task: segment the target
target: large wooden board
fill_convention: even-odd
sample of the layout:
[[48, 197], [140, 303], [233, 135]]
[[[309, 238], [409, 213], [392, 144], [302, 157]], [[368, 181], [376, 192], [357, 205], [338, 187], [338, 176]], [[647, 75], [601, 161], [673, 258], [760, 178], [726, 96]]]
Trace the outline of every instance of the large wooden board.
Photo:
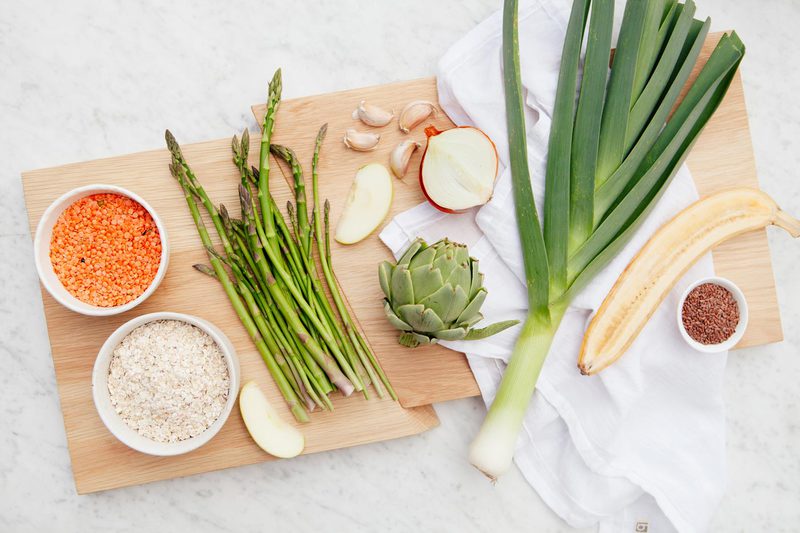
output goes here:
[[[219, 284], [193, 271], [191, 264], [207, 261], [181, 192], [166, 169], [169, 159], [166, 150], [155, 151], [23, 173], [26, 202], [32, 231], [46, 207], [57, 197], [71, 188], [92, 183], [107, 183], [129, 188], [144, 197], [164, 219], [171, 247], [170, 267], [163, 283], [150, 299], [135, 309], [120, 316], [107, 318], [87, 317], [66, 310], [43, 291], [44, 306], [62, 409], [77, 492], [85, 493], [265, 461], [273, 458], [257, 447], [247, 433], [237, 407], [219, 434], [201, 449], [181, 457], [155, 458], [133, 451], [116, 440], [103, 426], [93, 405], [91, 390], [91, 369], [100, 346], [116, 327], [135, 316], [149, 312], [166, 310], [193, 314], [212, 321], [230, 337], [238, 352], [244, 382], [254, 379], [263, 387], [287, 421], [292, 419], [264, 364], [239, 322]], [[335, 413], [312, 413], [312, 422], [300, 427], [306, 437], [306, 454], [411, 435], [435, 427], [439, 423], [431, 406], [405, 409], [397, 402], [355, 397], [334, 399]], [[231, 162], [230, 139], [184, 146], [184, 151], [212, 198], [236, 207], [237, 171]], [[276, 180], [275, 195], [284, 204], [291, 192], [281, 180]], [[286, 119], [284, 128], [292, 127]]]
[[[68, 312], [42, 293], [77, 492], [84, 493], [269, 460], [248, 438], [237, 410], [216, 438], [197, 452], [178, 458], [152, 458], [127, 449], [103, 428], [91, 400], [91, 366], [102, 342], [121, 322], [144, 312], [167, 310], [192, 313], [208, 319], [222, 327], [235, 343], [242, 363], [243, 379], [257, 379], [289, 420], [278, 392], [218, 286], [195, 274], [189, 266], [205, 258], [179, 190], [167, 172], [168, 157], [164, 150], [142, 153], [24, 173], [23, 181], [32, 231], [49, 202], [70, 188], [96, 182], [117, 184], [137, 191], [165, 218], [172, 248], [170, 268], [164, 283], [148, 302], [123, 316], [108, 318], [85, 317]], [[334, 263], [348, 299], [405, 406], [417, 406], [479, 394], [463, 355], [438, 347], [407, 350], [395, 344], [395, 333], [383, 318], [375, 265], [390, 255], [375, 235], [351, 247], [333, 245]], [[403, 137], [393, 124], [382, 129], [383, 138], [378, 149], [367, 156], [346, 150], [341, 143], [341, 131], [356, 124], [349, 115], [361, 98], [398, 110], [411, 99], [436, 99], [435, 79], [431, 78], [285, 101], [278, 115], [275, 141], [295, 148], [303, 164], [309, 165], [312, 142], [320, 123], [330, 123], [321, 168], [323, 196], [341, 200], [346, 194], [355, 169], [366, 162], [386, 159], [391, 148]], [[740, 185], [758, 186], [741, 83], [738, 75], [725, 101], [702, 136], [688, 161], [702, 194]], [[305, 426], [308, 453], [415, 434], [438, 424], [432, 408], [403, 409], [392, 401], [336, 400], [336, 413], [314, 413], [312, 424]], [[751, 309], [751, 322], [741, 347], [780, 341], [782, 334], [765, 232], [744, 235], [714, 251], [717, 272], [736, 281], [745, 290]], [[214, 199], [235, 207], [236, 173], [230, 161], [229, 138], [184, 147], [185, 153]], [[412, 173], [403, 181], [396, 182], [392, 216], [424, 201]], [[281, 180], [274, 180], [276, 195], [284, 201], [291, 195]], [[442, 112], [432, 122], [442, 129], [451, 124]], [[342, 203], [334, 201], [331, 222], [336, 223]], [[251, 153], [257, 154], [257, 139], [253, 139]], [[420, 153], [413, 157], [411, 167], [418, 165]], [[422, 141], [421, 128], [411, 134]], [[257, 118], [264, 111], [255, 106]]]
[[[333, 254], [341, 281], [358, 316], [373, 344], [379, 351], [404, 406], [416, 406], [478, 395], [479, 391], [463, 355], [437, 346], [408, 350], [395, 344], [396, 335], [385, 319], [380, 302], [382, 297], [377, 281], [376, 264], [391, 256], [376, 234], [353, 246], [334, 245]], [[295, 148], [304, 164], [309, 163], [314, 133], [322, 122], [330, 123], [321, 170], [321, 194], [332, 199], [344, 198], [350, 186], [355, 169], [371, 161], [387, 161], [389, 152], [404, 136], [394, 123], [376, 130], [383, 136], [377, 149], [366, 154], [354, 152], [343, 147], [340, 137], [347, 127], [366, 128], [349, 115], [362, 99], [396, 111], [413, 98], [437, 101], [435, 77], [296, 99], [283, 102], [278, 122], [289, 116], [295, 128], [279, 130], [278, 141]], [[725, 99], [699, 139], [688, 159], [688, 165], [701, 195], [707, 195], [727, 188], [758, 185], [741, 77], [737, 74]], [[717, 274], [731, 279], [742, 288], [748, 301], [750, 316], [748, 328], [738, 348], [782, 341], [782, 329], [765, 229], [735, 238], [714, 250], [713, 257]], [[405, 180], [395, 182], [395, 195], [390, 217], [424, 201], [414, 173], [419, 163], [419, 150], [411, 162], [411, 170]], [[689, 82], [693, 80], [708, 58], [722, 33], [710, 34]], [[441, 112], [432, 122], [440, 129], [453, 125]], [[333, 202], [332, 224], [338, 219], [343, 202]], [[264, 105], [254, 105], [253, 111], [258, 123], [263, 119]], [[424, 144], [424, 134], [421, 126], [409, 134]]]

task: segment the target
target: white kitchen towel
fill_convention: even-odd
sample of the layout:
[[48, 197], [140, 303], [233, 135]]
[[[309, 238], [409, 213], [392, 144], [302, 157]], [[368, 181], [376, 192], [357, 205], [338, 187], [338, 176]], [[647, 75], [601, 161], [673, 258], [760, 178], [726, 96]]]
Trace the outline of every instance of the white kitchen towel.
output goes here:
[[[578, 528], [597, 524], [601, 532], [701, 531], [706, 528], [722, 496], [725, 483], [724, 409], [722, 383], [727, 354], [704, 355], [691, 350], [679, 336], [675, 310], [680, 293], [690, 281], [714, 273], [710, 256], [698, 262], [668, 296], [628, 352], [614, 365], [593, 378], [579, 375], [576, 365], [580, 342], [588, 321], [625, 265], [656, 229], [698, 196], [687, 168], [681, 169], [655, 208], [621, 253], [575, 299], [562, 322], [541, 375], [515, 453], [515, 462], [546, 503], [568, 523]], [[438, 79], [440, 104], [458, 125], [476, 125], [496, 142], [502, 166], [492, 201], [478, 210], [458, 215], [446, 215], [425, 204], [398, 215], [380, 235], [397, 257], [418, 235], [431, 242], [446, 236], [469, 245], [472, 255], [479, 259], [489, 294], [483, 308], [484, 324], [509, 318], [524, 318], [526, 305], [522, 261], [515, 218], [509, 171], [501, 61], [501, 13], [496, 13], [455, 44], [440, 61]], [[571, 4], [570, 0], [537, 0], [522, 3], [519, 24], [522, 79], [526, 92], [528, 153], [536, 202], [542, 202], [548, 136], [564, 34]], [[465, 352], [487, 405], [491, 404], [519, 329], [515, 328], [481, 341], [442, 343], [450, 348]]]

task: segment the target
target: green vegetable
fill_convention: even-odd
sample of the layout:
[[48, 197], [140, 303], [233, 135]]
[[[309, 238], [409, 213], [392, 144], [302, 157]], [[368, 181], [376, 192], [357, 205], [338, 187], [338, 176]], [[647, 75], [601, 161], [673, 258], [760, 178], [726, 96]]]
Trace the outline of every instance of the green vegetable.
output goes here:
[[471, 328], [484, 317], [479, 312], [487, 294], [477, 260], [470, 257], [466, 246], [443, 239], [430, 246], [422, 239], [416, 239], [396, 264], [386, 261], [379, 265], [379, 281], [385, 295], [384, 308], [389, 322], [402, 332], [399, 337], [400, 344], [410, 347], [435, 343], [439, 340], [471, 340], [485, 338], [517, 324], [516, 320], [500, 322], [481, 329]]
[[[711, 21], [694, 21], [695, 3], [678, 4], [672, 0], [634, 0], [627, 3], [610, 76], [604, 60], [610, 56], [610, 38], [613, 21], [612, 0], [575, 0], [567, 27], [549, 145], [544, 208], [544, 228], [539, 224], [530, 182], [519, 57], [517, 0], [505, 0], [503, 20], [503, 60], [510, 163], [518, 227], [524, 258], [529, 310], [503, 379], [484, 423], [470, 450], [470, 461], [492, 479], [509, 468], [521, 424], [553, 338], [572, 298], [616, 255], [651, 210], [687, 156], [696, 139], [721, 102], [744, 55], [744, 46], [735, 33], [723, 37], [674, 113], [668, 118], [698, 58]], [[576, 82], [577, 60], [584, 37], [586, 13], [591, 9], [584, 73], [580, 85]], [[579, 92], [577, 110], [573, 102]]]
[[[166, 139], [172, 158], [171, 171], [181, 187], [211, 265], [194, 265], [195, 269], [219, 281], [260, 354], [295, 418], [303, 423], [309, 420], [308, 412], [316, 407], [333, 411], [329, 394], [336, 390], [347, 396], [359, 390], [368, 398], [368, 386], [372, 385], [380, 398], [386, 389], [395, 401], [396, 395], [367, 343], [348, 312], [331, 266], [326, 206], [324, 235], [322, 226], [317, 181], [318, 158], [324, 133], [324, 127], [317, 139], [313, 164], [314, 213], [309, 218], [302, 167], [291, 149], [272, 144], [272, 133], [280, 100], [281, 76], [278, 70], [270, 83], [260, 148], [259, 167], [251, 169], [248, 162], [250, 141], [248, 132], [232, 140], [233, 160], [240, 173], [239, 198], [241, 206], [241, 219], [232, 219], [224, 205], [216, 207], [196, 177], [173, 135], [167, 130]], [[294, 180], [295, 203], [289, 202], [290, 229], [269, 191], [270, 152], [290, 165]], [[216, 250], [200, 213], [199, 202], [208, 213], [221, 243], [222, 252]], [[317, 269], [317, 254], [334, 304], [330, 302]]]

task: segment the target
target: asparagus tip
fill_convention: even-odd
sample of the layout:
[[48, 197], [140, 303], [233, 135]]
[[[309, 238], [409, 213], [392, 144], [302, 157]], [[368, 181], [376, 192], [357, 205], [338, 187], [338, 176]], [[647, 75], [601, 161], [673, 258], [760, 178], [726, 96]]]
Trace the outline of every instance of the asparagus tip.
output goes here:
[[204, 274], [215, 278], [217, 277], [215, 272], [212, 268], [207, 265], [203, 264], [196, 264], [192, 265], [194, 269]]
[[168, 149], [175, 159], [181, 159], [182, 156], [181, 151], [176, 139], [169, 129], [165, 129], [165, 138]]
[[245, 205], [249, 205], [251, 201], [251, 195], [250, 191], [248, 187], [246, 187], [244, 183], [240, 183], [238, 189], [239, 187], [239, 195], [240, 199]]

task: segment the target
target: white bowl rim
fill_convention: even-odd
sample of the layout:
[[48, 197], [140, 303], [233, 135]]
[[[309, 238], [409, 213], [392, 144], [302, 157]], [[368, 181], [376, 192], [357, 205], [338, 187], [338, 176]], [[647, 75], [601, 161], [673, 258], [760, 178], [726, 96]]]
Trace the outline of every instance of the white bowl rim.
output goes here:
[[[54, 200], [43, 213], [38, 223], [34, 238], [34, 256], [37, 273], [42, 284], [50, 295], [63, 306], [75, 312], [90, 316], [111, 316], [129, 311], [143, 302], [156, 290], [165, 276], [169, 260], [169, 241], [163, 221], [150, 204], [139, 195], [125, 188], [114, 185], [95, 183], [71, 189]], [[48, 268], [52, 270], [52, 266], [49, 262], [50, 241], [44, 242], [44, 234], [48, 227], [48, 221], [53, 219], [53, 224], [49, 228], [50, 232], [64, 209], [76, 201], [92, 194], [100, 194], [105, 193], [119, 194], [134, 200], [147, 210], [153, 219], [158, 229], [162, 247], [159, 267], [153, 280], [146, 290], [136, 298], [122, 305], [113, 307], [100, 307], [81, 301], [66, 290], [55, 275], [54, 277], [61, 287], [56, 288], [48, 275]], [[40, 252], [44, 246], [47, 250], [47, 264], [42, 260]]]
[[[705, 353], [719, 353], [734, 348], [742, 338], [747, 328], [749, 317], [748, 305], [743, 292], [735, 283], [726, 278], [718, 276], [709, 276], [694, 281], [685, 289], [677, 304], [677, 321], [680, 332], [685, 341], [696, 350]], [[697, 341], [690, 336], [683, 325], [682, 314], [683, 305], [689, 293], [696, 287], [706, 283], [717, 284], [729, 290], [736, 301], [739, 308], [739, 322], [733, 334], [723, 342], [716, 344], [703, 344]]]
[[[92, 394], [94, 403], [100, 419], [111, 434], [128, 447], [145, 454], [156, 456], [173, 456], [187, 453], [196, 450], [212, 439], [224, 425], [229, 417], [237, 400], [241, 377], [238, 357], [231, 341], [216, 325], [202, 318], [192, 315], [174, 312], [155, 312], [137, 316], [122, 324], [111, 334], [100, 348], [93, 367], [92, 376]], [[151, 322], [161, 320], [177, 320], [196, 326], [208, 334], [219, 346], [227, 364], [229, 376], [229, 392], [226, 404], [219, 416], [205, 431], [191, 438], [173, 443], [161, 443], [143, 436], [124, 422], [111, 405], [107, 385], [108, 370], [113, 351], [126, 335], [138, 327]]]

